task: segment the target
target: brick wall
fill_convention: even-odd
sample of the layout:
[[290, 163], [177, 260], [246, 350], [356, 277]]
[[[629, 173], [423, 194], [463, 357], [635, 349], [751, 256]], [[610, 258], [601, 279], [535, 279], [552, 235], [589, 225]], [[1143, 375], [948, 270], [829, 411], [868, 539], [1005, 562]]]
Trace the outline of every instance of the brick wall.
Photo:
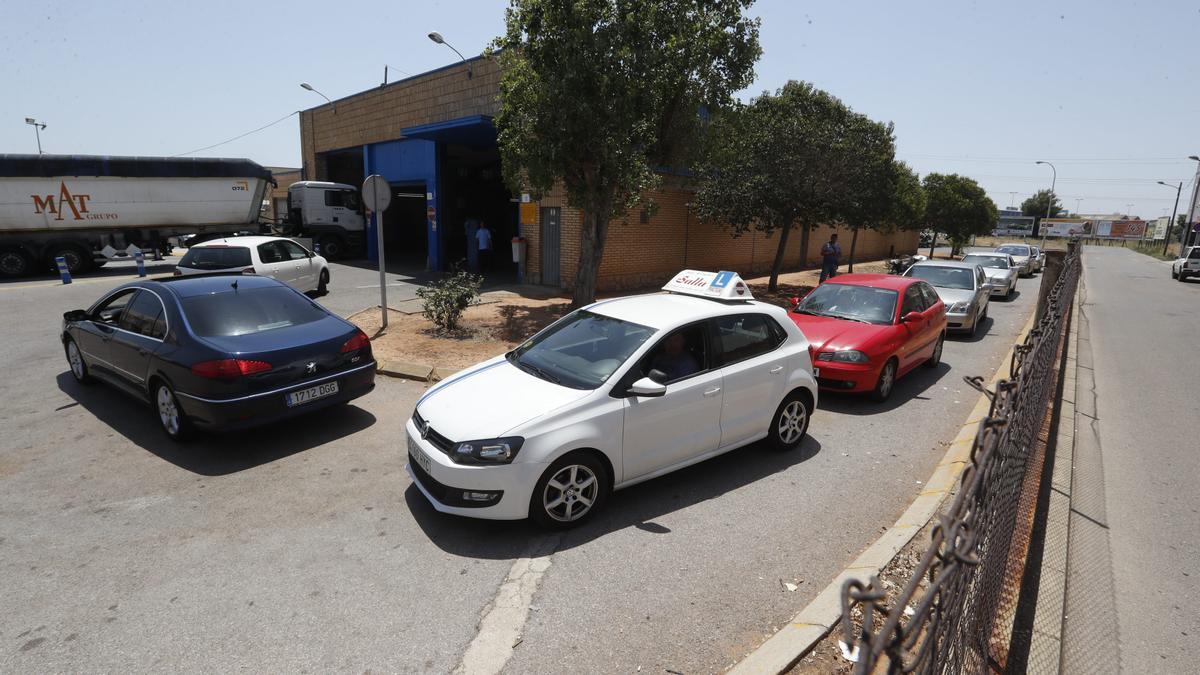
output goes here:
[[498, 98], [500, 73], [498, 63], [489, 58], [475, 58], [468, 63], [473, 77], [467, 78], [468, 64], [462, 63], [356, 94], [300, 113], [300, 130], [303, 162], [310, 180], [324, 179], [324, 169], [318, 162], [318, 153], [399, 139], [402, 129], [476, 115], [494, 116], [499, 110]]
[[[640, 210], [632, 212], [611, 222], [597, 282], [598, 291], [611, 291], [650, 287], [663, 284], [680, 269], [727, 270], [735, 271], [747, 278], [768, 274], [778, 247], [778, 232], [769, 236], [752, 230], [735, 239], [729, 229], [721, 225], [699, 221], [686, 205], [692, 193], [688, 190], [667, 188], [650, 194], [657, 207], [649, 210], [647, 221], [643, 223]], [[582, 211], [567, 206], [565, 192], [558, 188], [543, 197], [538, 207], [561, 207], [561, 288], [572, 289], [578, 265]], [[855, 256], [857, 261], [878, 260], [891, 254], [916, 251], [919, 233], [905, 232], [891, 234], [863, 231], [859, 233]], [[784, 271], [794, 271], [817, 265], [820, 245], [834, 232], [838, 232], [845, 259], [849, 254], [851, 232], [829, 227], [819, 227], [811, 231], [807, 260], [802, 260], [800, 231], [794, 229], [790, 234], [783, 265]], [[522, 231], [527, 241], [526, 280], [531, 283], [541, 283], [540, 225], [526, 225]]]

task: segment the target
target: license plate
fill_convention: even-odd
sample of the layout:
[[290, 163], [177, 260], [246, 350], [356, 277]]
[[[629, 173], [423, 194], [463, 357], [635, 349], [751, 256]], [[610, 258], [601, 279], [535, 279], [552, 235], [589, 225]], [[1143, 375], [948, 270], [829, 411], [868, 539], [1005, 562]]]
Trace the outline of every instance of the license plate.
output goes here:
[[814, 378], [819, 378], [820, 376], [820, 368], [813, 368], [813, 374]]
[[424, 452], [413, 438], [409, 435], [408, 440], [408, 447], [410, 455], [427, 474], [432, 474], [432, 459], [427, 455]]
[[292, 392], [286, 395], [286, 402], [289, 407], [292, 407], [305, 404], [317, 399], [337, 394], [339, 390], [337, 380], [298, 391]]

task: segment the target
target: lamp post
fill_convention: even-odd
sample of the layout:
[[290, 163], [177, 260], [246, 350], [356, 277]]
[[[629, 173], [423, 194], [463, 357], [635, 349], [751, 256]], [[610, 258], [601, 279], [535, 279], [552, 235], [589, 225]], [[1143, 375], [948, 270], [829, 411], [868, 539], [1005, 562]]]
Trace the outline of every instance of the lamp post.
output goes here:
[[328, 97], [318, 90], [316, 90], [310, 83], [304, 82], [299, 84], [303, 89], [317, 94], [326, 100], [329, 105], [333, 106], [333, 113], [336, 114], [336, 106]]
[[1077, 206], [1075, 214], [1076, 217], [1078, 217], [1080, 212], [1081, 212], [1081, 204], [1082, 198], [1076, 198]]
[[[1171, 230], [1173, 226], [1183, 183], [1181, 180], [1177, 187], [1163, 181], [1157, 181], [1158, 184], [1169, 187], [1176, 187], [1177, 192], [1175, 202], [1175, 206], [1173, 207], [1164, 238], [1163, 254], [1165, 255], [1171, 238]], [[1181, 232], [1181, 241], [1183, 236]]]
[[[1193, 237], [1191, 229], [1196, 218], [1195, 210], [1197, 199], [1198, 190], [1200, 190], [1200, 168], [1198, 168], [1197, 175], [1193, 182], [1194, 184], [1192, 198], [1188, 208], [1188, 218], [1181, 231], [1181, 256], [1185, 245], [1190, 244]], [[1200, 156], [1192, 155], [1189, 159], [1200, 162]]]
[[35, 128], [35, 134], [37, 141], [38, 153], [39, 155], [43, 154], [40, 142], [40, 130], [45, 129], [47, 125], [44, 123], [38, 122], [35, 118], [25, 117], [25, 123], [31, 125]]
[[473, 72], [471, 66], [460, 52], [444, 39], [444, 38], [438, 31], [433, 31], [428, 34], [428, 38], [435, 43], [445, 45], [454, 51], [460, 58], [463, 63], [467, 65], [468, 71], [468, 79], [473, 78]]

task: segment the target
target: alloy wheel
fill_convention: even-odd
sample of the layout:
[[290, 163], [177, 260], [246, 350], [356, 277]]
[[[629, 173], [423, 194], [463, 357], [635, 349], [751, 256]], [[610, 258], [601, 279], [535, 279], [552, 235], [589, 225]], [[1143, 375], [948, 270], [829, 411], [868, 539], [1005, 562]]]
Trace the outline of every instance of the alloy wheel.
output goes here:
[[80, 353], [74, 341], [68, 341], [67, 353], [70, 366], [73, 374], [76, 378], [81, 380], [84, 376], [84, 364]]
[[164, 385], [160, 385], [157, 391], [157, 408], [159, 413], [160, 421], [164, 429], [169, 435], [174, 436], [178, 435], [180, 428], [180, 414], [174, 398], [169, 388]]
[[559, 522], [571, 522], [581, 518], [590, 511], [598, 496], [599, 484], [597, 477], [589, 467], [579, 464], [571, 464], [564, 467], [554, 474], [547, 483], [543, 493], [543, 508], [547, 515]]
[[894, 384], [895, 378], [895, 369], [893, 364], [889, 363], [884, 368], [880, 376], [879, 391], [880, 395], [885, 398], [889, 395]]
[[787, 404], [781, 412], [777, 429], [777, 433], [781, 441], [786, 445], [790, 445], [796, 442], [802, 435], [807, 419], [807, 412], [803, 404], [797, 399]]

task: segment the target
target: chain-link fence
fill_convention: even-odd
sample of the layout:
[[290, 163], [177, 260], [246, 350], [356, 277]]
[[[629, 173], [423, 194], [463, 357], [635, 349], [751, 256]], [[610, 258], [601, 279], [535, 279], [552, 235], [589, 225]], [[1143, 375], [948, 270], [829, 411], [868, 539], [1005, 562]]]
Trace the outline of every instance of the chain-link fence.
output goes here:
[[[1040, 435], [1045, 436], [1050, 397], [1056, 395], [1056, 363], [1080, 272], [1079, 246], [1073, 242], [1063, 262], [1061, 274], [1049, 292], [1044, 314], [1021, 345], [1015, 349], [1008, 379], [1000, 380], [991, 397], [989, 414], [981, 422], [953, 501], [932, 529], [931, 540], [912, 576], [898, 595], [890, 598], [875, 577], [868, 585], [854, 579], [846, 582], [842, 590], [842, 634], [848, 653], [856, 660], [855, 673], [892, 672], [951, 673], [1004, 670], [1028, 533], [1027, 524], [1032, 512], [1042, 468], [1042, 454], [1036, 451]], [[967, 378], [972, 385], [982, 389], [982, 378]]]

